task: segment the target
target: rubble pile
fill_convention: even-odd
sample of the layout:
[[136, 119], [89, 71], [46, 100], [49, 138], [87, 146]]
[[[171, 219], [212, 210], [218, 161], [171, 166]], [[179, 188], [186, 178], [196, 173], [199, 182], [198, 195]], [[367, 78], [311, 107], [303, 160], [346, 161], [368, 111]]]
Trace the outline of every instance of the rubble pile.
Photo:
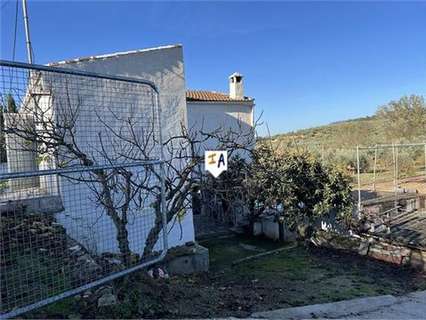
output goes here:
[[0, 216], [0, 224], [1, 228], [0, 235], [1, 239], [0, 246], [1, 266], [11, 265], [20, 254], [30, 254], [35, 252], [57, 258], [65, 255], [67, 244], [67, 238], [64, 227], [54, 221], [53, 217], [48, 215], [34, 214], [22, 214], [18, 215], [4, 215]]

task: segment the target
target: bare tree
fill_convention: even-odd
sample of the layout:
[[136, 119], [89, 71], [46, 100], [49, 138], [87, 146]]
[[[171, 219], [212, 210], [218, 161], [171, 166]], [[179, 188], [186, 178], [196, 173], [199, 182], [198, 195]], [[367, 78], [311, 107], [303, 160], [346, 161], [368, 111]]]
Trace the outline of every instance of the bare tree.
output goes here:
[[[160, 234], [168, 230], [163, 230], [161, 200], [161, 185], [152, 181], [161, 181], [160, 173], [153, 164], [143, 164], [144, 170], [137, 170], [125, 164], [148, 162], [156, 154], [158, 146], [158, 138], [155, 117], [141, 113], [135, 106], [130, 105], [126, 112], [110, 106], [106, 100], [98, 99], [96, 108], [88, 110], [80, 96], [66, 87], [60, 98], [52, 94], [49, 104], [43, 103], [35, 97], [28, 95], [17, 116], [10, 117], [4, 131], [8, 135], [16, 136], [28, 142], [14, 147], [24, 151], [34, 152], [46, 162], [57, 168], [85, 167], [89, 169], [77, 175], [60, 173], [62, 177], [76, 183], [84, 183], [91, 191], [93, 200], [99, 205], [114, 224], [116, 231], [116, 237], [123, 265], [131, 265], [132, 258], [127, 227], [131, 215], [136, 211], [147, 206], [147, 201], [151, 198], [155, 214], [155, 222], [146, 239], [142, 259], [152, 255]], [[171, 137], [164, 143], [166, 157], [165, 162], [165, 190], [167, 222], [179, 223], [186, 210], [191, 206], [191, 193], [200, 181], [195, 176], [203, 160], [202, 149], [205, 142], [214, 139], [218, 148], [229, 150], [231, 154], [239, 149], [249, 150], [254, 144], [253, 128], [247, 131], [219, 128], [213, 132], [205, 132], [201, 130], [189, 130], [182, 125], [179, 135]], [[90, 136], [80, 133], [86, 129], [81, 125], [89, 111], [95, 114], [96, 125]], [[114, 165], [106, 169], [99, 166], [103, 164]], [[26, 117], [22, 117], [23, 113], [31, 115], [31, 121]]]

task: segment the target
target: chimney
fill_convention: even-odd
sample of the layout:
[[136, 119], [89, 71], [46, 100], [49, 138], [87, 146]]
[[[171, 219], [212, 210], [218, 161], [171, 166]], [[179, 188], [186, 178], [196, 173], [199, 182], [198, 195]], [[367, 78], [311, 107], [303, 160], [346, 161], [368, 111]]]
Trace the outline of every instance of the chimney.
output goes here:
[[229, 76], [229, 95], [231, 99], [244, 99], [243, 84], [243, 76], [236, 72]]

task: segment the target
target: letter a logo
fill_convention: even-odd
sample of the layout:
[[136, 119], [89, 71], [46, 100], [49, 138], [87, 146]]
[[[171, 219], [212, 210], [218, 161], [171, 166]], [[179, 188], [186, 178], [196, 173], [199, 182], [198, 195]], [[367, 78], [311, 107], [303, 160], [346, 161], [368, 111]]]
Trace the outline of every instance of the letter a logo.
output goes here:
[[205, 170], [208, 171], [216, 178], [224, 171], [227, 170], [227, 151], [205, 151]]

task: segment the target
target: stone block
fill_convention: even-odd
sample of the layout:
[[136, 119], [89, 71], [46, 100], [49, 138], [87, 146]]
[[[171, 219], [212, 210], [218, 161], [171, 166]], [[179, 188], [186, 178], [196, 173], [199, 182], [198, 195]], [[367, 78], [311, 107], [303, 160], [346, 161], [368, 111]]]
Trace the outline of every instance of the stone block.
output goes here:
[[412, 267], [418, 270], [426, 271], [426, 251], [418, 249], [412, 249], [409, 256], [410, 264]]
[[262, 223], [258, 221], [257, 221], [253, 223], [253, 234], [254, 236], [258, 236], [262, 235], [263, 231], [262, 230]]
[[197, 244], [191, 246], [190, 250], [181, 250], [184, 252], [174, 253], [177, 251], [172, 249], [170, 253], [166, 259], [166, 268], [169, 274], [173, 275], [182, 274], [190, 274], [194, 273], [207, 272], [209, 268], [209, 254], [208, 249]]
[[358, 254], [366, 256], [367, 255], [368, 255], [369, 250], [371, 242], [369, 239], [362, 239], [359, 246], [358, 250]]
[[265, 219], [263, 220], [262, 221], [262, 227], [263, 233], [267, 238], [275, 240], [279, 240], [279, 224], [271, 219]]
[[368, 255], [373, 258], [383, 261], [398, 265], [401, 265], [403, 261], [403, 256], [402, 256], [400, 248], [386, 244], [375, 243], [370, 246], [369, 254]]

